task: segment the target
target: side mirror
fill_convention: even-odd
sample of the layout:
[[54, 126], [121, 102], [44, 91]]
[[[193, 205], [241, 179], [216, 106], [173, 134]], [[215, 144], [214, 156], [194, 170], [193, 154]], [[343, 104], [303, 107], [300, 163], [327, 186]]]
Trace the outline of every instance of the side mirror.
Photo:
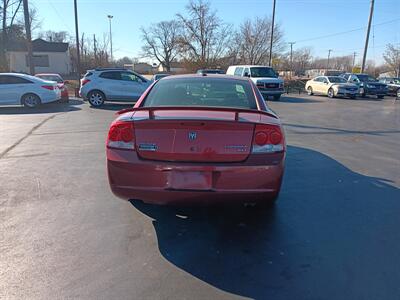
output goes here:
[[245, 72], [244, 75], [244, 77], [250, 77], [250, 74], [247, 72]]
[[70, 84], [70, 83], [67, 79], [66, 81], [65, 79], [64, 84]]

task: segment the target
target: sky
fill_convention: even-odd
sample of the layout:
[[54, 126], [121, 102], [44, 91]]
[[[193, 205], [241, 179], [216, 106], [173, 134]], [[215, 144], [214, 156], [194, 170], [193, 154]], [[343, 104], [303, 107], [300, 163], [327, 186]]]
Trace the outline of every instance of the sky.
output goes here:
[[[329, 48], [333, 50], [331, 56], [351, 55], [357, 51], [356, 61], [361, 60], [363, 51], [370, 7], [370, 0], [276, 0], [276, 22], [280, 24], [284, 34], [285, 42], [295, 42], [294, 49], [305, 47], [311, 47], [313, 55], [319, 57], [327, 57]], [[95, 35], [102, 38], [104, 34], [108, 34], [109, 26], [107, 15], [113, 15], [112, 26], [114, 57], [119, 58], [124, 56], [133, 57], [140, 57], [141, 39], [140, 28], [160, 21], [176, 19], [176, 13], [184, 13], [188, 0], [78, 0], [79, 32], [89, 36]], [[376, 0], [367, 59], [373, 59], [378, 63], [382, 62], [382, 55], [388, 42], [400, 46], [400, 0]], [[244, 20], [256, 17], [270, 16], [272, 12], [272, 6], [273, 0], [209, 0], [213, 9], [217, 10], [217, 14], [226, 23], [230, 23], [237, 29]], [[37, 9], [41, 23], [41, 30], [66, 31], [74, 35], [74, 17], [73, 0], [30, 0], [30, 4]]]

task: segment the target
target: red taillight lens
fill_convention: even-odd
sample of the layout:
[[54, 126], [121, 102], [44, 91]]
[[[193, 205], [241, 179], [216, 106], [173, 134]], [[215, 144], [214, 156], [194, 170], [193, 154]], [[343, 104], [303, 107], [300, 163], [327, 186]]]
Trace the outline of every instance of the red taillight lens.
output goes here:
[[265, 145], [268, 141], [268, 136], [267, 132], [260, 131], [255, 134], [255, 143], [260, 146], [261, 146]]
[[83, 80], [82, 78], [81, 85], [83, 86], [88, 83], [90, 82], [90, 80], [85, 78]]
[[134, 150], [134, 129], [133, 122], [118, 121], [118, 120], [111, 124], [108, 135], [107, 142], [107, 146], [111, 148], [125, 149]]
[[284, 150], [284, 140], [282, 132], [281, 127], [277, 125], [267, 124], [260, 125], [256, 125], [254, 135], [254, 140], [252, 149], [252, 153], [270, 153], [279, 152]]
[[54, 90], [55, 88], [55, 86], [48, 85], [44, 85], [41, 87], [49, 90]]

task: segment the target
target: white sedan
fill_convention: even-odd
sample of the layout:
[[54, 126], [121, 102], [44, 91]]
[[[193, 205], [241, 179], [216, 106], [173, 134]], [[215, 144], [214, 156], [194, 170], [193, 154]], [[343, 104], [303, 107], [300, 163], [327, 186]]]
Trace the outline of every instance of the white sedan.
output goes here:
[[58, 101], [61, 97], [61, 92], [56, 82], [46, 81], [36, 77], [28, 75], [15, 73], [0, 73], [0, 105], [23, 105], [27, 107], [32, 108], [44, 103], [48, 103]]
[[343, 96], [344, 97], [349, 97], [355, 99], [358, 92], [358, 86], [354, 84], [348, 82], [341, 77], [337, 76], [319, 76], [311, 80], [307, 81], [305, 88], [308, 94], [308, 95], [319, 94], [326, 95], [331, 98]]

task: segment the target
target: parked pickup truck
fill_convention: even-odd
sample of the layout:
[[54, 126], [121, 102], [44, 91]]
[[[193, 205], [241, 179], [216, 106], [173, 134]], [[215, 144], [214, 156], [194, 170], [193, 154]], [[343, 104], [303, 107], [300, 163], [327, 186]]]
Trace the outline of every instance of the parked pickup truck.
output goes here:
[[284, 92], [284, 83], [282, 79], [278, 77], [278, 75], [272, 67], [265, 66], [259, 65], [239, 65], [235, 66], [230, 66], [225, 74], [230, 75], [248, 77], [254, 82], [265, 99], [271, 95], [275, 100], [279, 100], [281, 96]]

